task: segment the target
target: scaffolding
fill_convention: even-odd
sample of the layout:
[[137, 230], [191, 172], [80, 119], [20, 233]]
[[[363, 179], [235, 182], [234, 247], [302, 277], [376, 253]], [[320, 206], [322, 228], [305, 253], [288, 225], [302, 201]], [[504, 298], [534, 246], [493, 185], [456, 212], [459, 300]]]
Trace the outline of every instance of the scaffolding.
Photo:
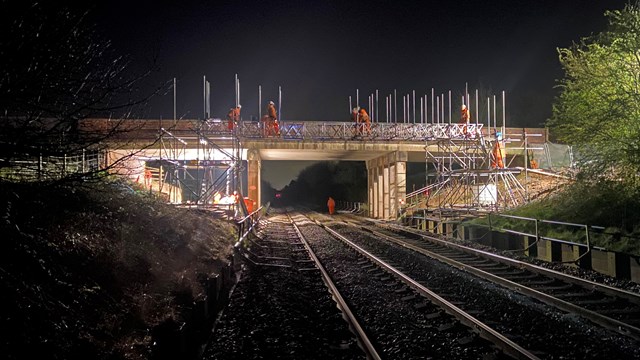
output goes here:
[[[193, 206], [204, 207], [221, 204], [226, 205], [232, 205], [236, 203], [235, 195], [239, 194], [242, 187], [241, 174], [243, 170], [242, 151], [238, 137], [233, 130], [224, 129], [220, 122], [211, 121], [189, 122], [192, 126], [188, 129], [179, 130], [180, 135], [163, 128], [159, 128], [159, 157], [146, 159], [146, 167], [157, 179], [159, 192], [167, 195], [169, 202], [176, 204], [188, 204]], [[223, 148], [220, 143], [226, 144], [227, 149]], [[227, 147], [231, 145], [231, 151]]]
[[[573, 155], [570, 147], [547, 142], [540, 133], [530, 134], [523, 128], [520, 133], [513, 132], [500, 138], [495, 129], [493, 135], [478, 130], [473, 136], [458, 136], [447, 138], [433, 138], [425, 141], [426, 187], [408, 194], [404, 214], [410, 215], [416, 211], [420, 211], [442, 218], [458, 218], [469, 215], [476, 216], [484, 213], [501, 211], [517, 207], [527, 203], [537, 196], [539, 192], [531, 191], [532, 184], [531, 175], [535, 174], [553, 179], [551, 187], [556, 187], [571, 179], [571, 176], [563, 175], [571, 172]], [[495, 146], [503, 149], [504, 157], [501, 165], [496, 158]]]
[[[427, 187], [422, 190], [422, 207], [433, 213], [448, 217], [453, 213], [473, 213], [481, 211], [495, 211], [506, 208], [518, 206], [526, 202], [526, 191], [515, 176], [521, 171], [507, 166], [503, 167], [491, 166], [494, 161], [492, 151], [498, 141], [504, 147], [504, 140], [478, 135], [471, 138], [454, 138], [427, 140], [425, 146], [427, 173]], [[433, 170], [433, 180], [430, 179], [429, 170], [430, 165]], [[407, 196], [417, 196], [412, 193]]]

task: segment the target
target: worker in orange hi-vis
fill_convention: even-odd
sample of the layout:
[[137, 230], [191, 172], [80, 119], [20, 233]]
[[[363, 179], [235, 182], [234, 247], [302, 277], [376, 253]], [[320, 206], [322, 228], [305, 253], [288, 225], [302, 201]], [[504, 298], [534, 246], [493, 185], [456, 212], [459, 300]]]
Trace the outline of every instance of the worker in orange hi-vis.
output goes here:
[[365, 108], [360, 108], [359, 115], [359, 121], [364, 127], [364, 131], [366, 135], [370, 135], [370, 118]]
[[504, 168], [504, 158], [505, 156], [504, 147], [502, 143], [502, 133], [497, 131], [496, 135], [496, 139], [492, 150], [491, 159], [491, 167], [495, 169], [498, 168]]
[[468, 132], [467, 127], [469, 124], [471, 120], [471, 115], [469, 110], [465, 104], [462, 104], [461, 109], [461, 117], [459, 123], [464, 125], [462, 129], [462, 134], [466, 136]]
[[335, 211], [335, 202], [333, 198], [331, 197], [329, 197], [327, 202], [328, 210], [330, 215], [333, 215]]
[[151, 189], [152, 174], [150, 170], [149, 169], [145, 169], [144, 174], [144, 182], [145, 186], [147, 186]]
[[354, 136], [362, 135], [361, 134], [361, 129], [359, 111], [360, 107], [355, 107], [352, 109], [351, 116], [351, 120], [354, 125]]
[[230, 109], [228, 115], [227, 114], [228, 126], [228, 130], [232, 130], [237, 126], [240, 119], [240, 117], [241, 105], [237, 105], [236, 107]]
[[277, 111], [275, 107], [274, 101], [270, 101], [267, 107], [267, 111], [268, 119], [266, 123], [267, 131], [266, 130], [267, 135], [279, 135], [279, 126], [277, 116]]

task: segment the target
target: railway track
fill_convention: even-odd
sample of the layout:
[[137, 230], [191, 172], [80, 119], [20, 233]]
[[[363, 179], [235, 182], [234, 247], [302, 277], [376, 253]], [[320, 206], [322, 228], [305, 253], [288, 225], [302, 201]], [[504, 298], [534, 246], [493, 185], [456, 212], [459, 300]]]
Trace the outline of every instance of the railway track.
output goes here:
[[[479, 319], [504, 333], [509, 338], [543, 358], [639, 358], [638, 343], [633, 324], [636, 318], [637, 295], [542, 268], [474, 249], [469, 249], [418, 233], [401, 227], [386, 225], [375, 226], [327, 221], [327, 217], [319, 216], [319, 221], [325, 221], [324, 226], [346, 237], [358, 239], [357, 243], [370, 251], [390, 255], [406, 270], [407, 274], [426, 286], [440, 290], [444, 298], [475, 315]], [[475, 290], [479, 278], [468, 283], [464, 274], [482, 278], [485, 285], [484, 289]], [[540, 308], [541, 304], [530, 298], [544, 302], [561, 310]], [[481, 301], [485, 297], [492, 297], [493, 304]], [[459, 288], [450, 286], [446, 282], [459, 284]], [[443, 263], [450, 270], [442, 270]], [[606, 316], [615, 315], [615, 319]], [[572, 347], [566, 344], [580, 345]]]
[[359, 345], [360, 341], [343, 318], [343, 312], [339, 310], [332, 294], [328, 291], [318, 268], [308, 254], [305, 247], [288, 217], [282, 214], [277, 214], [266, 220], [262, 220], [258, 231], [250, 236], [241, 246], [246, 260], [241, 277], [231, 295], [229, 304], [217, 320], [209, 341], [204, 348], [200, 359], [365, 359], [367, 355]]
[[[577, 314], [620, 334], [640, 340], [640, 294], [604, 285], [510, 258], [448, 242], [437, 237], [421, 234], [419, 232], [393, 225], [378, 225], [391, 233], [385, 233], [370, 227], [362, 227], [377, 236], [411, 249], [477, 275], [566, 311]], [[397, 237], [403, 233], [417, 238], [407, 236]]]
[[[341, 222], [329, 217], [296, 213], [271, 215], [247, 241], [242, 249], [246, 262], [243, 277], [232, 294], [231, 305], [218, 320], [210, 343], [204, 351], [203, 359], [257, 359], [261, 358], [304, 359], [379, 359], [545, 359], [578, 358], [586, 359], [619, 358], [640, 359], [637, 340], [601, 328], [535, 300], [499, 283], [481, 279], [469, 269], [474, 259], [461, 266], [452, 266], [435, 257], [428, 257], [417, 245], [427, 242], [415, 234], [399, 235], [402, 229]], [[475, 261], [488, 273], [494, 270], [493, 276], [510, 270]], [[449, 255], [459, 260], [465, 257], [457, 253]], [[445, 257], [449, 248], [439, 255]]]

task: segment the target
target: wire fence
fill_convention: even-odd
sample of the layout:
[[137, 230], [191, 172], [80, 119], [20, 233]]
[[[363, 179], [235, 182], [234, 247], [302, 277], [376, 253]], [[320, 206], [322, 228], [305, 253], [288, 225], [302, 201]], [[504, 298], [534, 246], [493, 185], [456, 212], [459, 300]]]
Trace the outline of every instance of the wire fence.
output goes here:
[[10, 159], [0, 159], [0, 178], [12, 181], [35, 181], [58, 180], [73, 175], [78, 175], [92, 173], [100, 170], [105, 163], [105, 156], [103, 152], [82, 150], [81, 152], [72, 154], [50, 155], [45, 155], [41, 153], [35, 154], [23, 154], [20, 156], [14, 156]]

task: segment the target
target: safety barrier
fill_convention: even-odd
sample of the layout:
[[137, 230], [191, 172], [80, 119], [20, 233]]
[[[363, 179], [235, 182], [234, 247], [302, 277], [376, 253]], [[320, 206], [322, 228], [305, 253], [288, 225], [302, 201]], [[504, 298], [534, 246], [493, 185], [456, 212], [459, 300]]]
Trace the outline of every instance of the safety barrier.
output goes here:
[[[234, 131], [238, 136], [248, 138], [277, 137], [286, 140], [352, 140], [359, 139], [392, 140], [417, 140], [463, 138], [481, 136], [483, 124], [408, 124], [386, 123], [374, 123], [370, 125], [339, 122], [313, 122], [309, 121], [291, 122], [279, 122], [279, 135], [265, 133], [264, 125], [260, 122], [244, 122], [240, 123]], [[212, 133], [230, 132], [224, 129], [222, 124], [213, 123], [206, 129]]]
[[368, 211], [368, 207], [366, 203], [359, 202], [337, 201], [336, 204], [336, 211], [343, 213], [349, 213], [359, 215], [364, 215]]
[[[592, 246], [593, 237], [606, 235], [603, 227], [548, 220], [544, 220], [503, 214], [489, 214], [488, 219], [488, 225], [420, 216], [411, 217], [404, 220], [406, 225], [447, 237], [472, 241], [501, 250], [510, 251], [548, 262], [559, 263], [595, 271], [616, 278], [640, 283], [640, 256], [613, 251], [602, 247]], [[554, 231], [561, 232], [559, 228], [573, 228], [567, 233], [583, 232], [582, 243], [544, 235], [551, 229], [541, 229], [545, 224], [555, 227]], [[494, 220], [498, 217], [528, 222], [529, 226], [524, 226], [519, 230], [511, 229], [495, 226]]]

